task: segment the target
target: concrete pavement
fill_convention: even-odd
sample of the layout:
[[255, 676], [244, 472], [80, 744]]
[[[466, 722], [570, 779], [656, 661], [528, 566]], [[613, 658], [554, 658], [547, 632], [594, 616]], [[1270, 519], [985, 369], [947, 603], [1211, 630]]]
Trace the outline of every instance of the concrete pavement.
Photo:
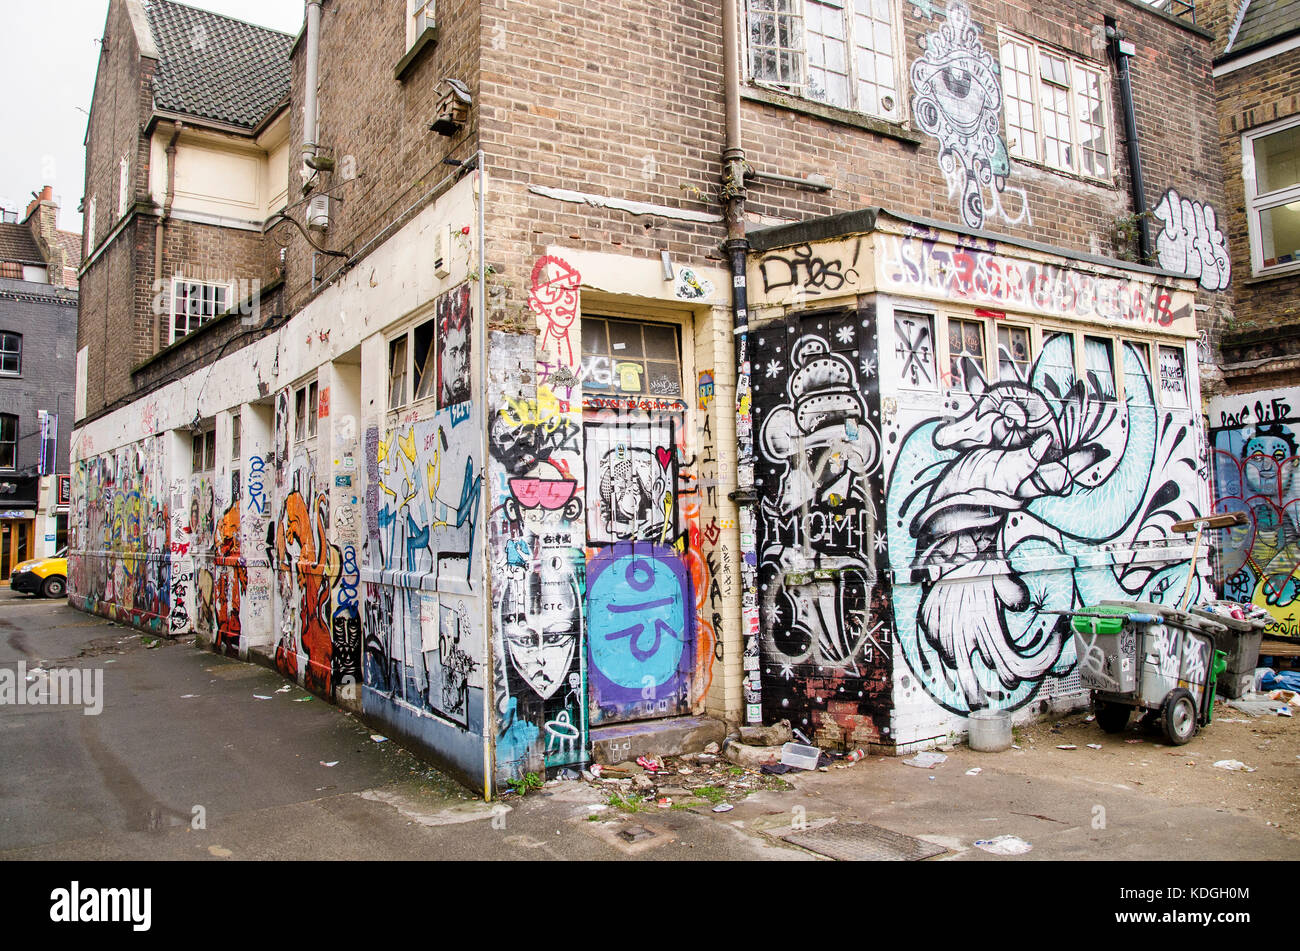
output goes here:
[[627, 813], [605, 806], [603, 793], [583, 782], [563, 783], [489, 805], [391, 742], [375, 743], [366, 725], [257, 666], [215, 656], [184, 643], [148, 647], [135, 631], [75, 612], [64, 604], [0, 596], [0, 666], [35, 665], [103, 669], [105, 702], [99, 717], [68, 707], [0, 706], [0, 859], [646, 859], [716, 858], [813, 861], [822, 858], [775, 837], [795, 824], [866, 822], [945, 847], [937, 861], [997, 860], [972, 843], [1009, 833], [1033, 844], [1031, 853], [1001, 861], [1105, 859], [1271, 859], [1300, 857], [1300, 844], [1258, 820], [1076, 777], [1030, 776], [1017, 761], [955, 749], [945, 765], [926, 771], [878, 756], [847, 769], [788, 775], [792, 789], [754, 793], [729, 813], [715, 814], [706, 806]]

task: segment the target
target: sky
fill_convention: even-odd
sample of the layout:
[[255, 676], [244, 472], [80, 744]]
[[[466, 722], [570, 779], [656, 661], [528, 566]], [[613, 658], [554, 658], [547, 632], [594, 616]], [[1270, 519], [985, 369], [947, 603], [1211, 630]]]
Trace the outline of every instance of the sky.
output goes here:
[[[0, 125], [6, 136], [0, 151], [0, 208], [23, 214], [34, 193], [49, 184], [60, 207], [58, 227], [68, 231], [81, 231], [81, 216], [77, 211], [84, 185], [84, 137], [109, 0], [0, 0], [0, 89], [7, 90], [0, 106]], [[304, 0], [192, 0], [187, 4], [290, 33], [296, 33], [303, 22]]]

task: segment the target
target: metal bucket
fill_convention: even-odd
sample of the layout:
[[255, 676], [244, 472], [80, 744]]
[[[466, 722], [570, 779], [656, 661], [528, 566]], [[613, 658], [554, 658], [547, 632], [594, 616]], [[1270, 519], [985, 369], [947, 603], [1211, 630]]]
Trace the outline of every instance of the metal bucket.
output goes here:
[[968, 744], [971, 749], [982, 752], [999, 752], [1009, 749], [1012, 743], [1011, 718], [1010, 713], [1006, 711], [978, 710], [968, 716]]

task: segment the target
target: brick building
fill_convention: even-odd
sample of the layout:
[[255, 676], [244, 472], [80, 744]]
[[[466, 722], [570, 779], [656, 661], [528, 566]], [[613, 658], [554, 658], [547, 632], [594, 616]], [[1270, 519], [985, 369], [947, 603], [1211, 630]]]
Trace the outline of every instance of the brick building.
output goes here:
[[1296, 436], [1300, 415], [1300, 4], [1291, 0], [1231, 0], [1205, 6], [1201, 21], [1216, 33], [1214, 67], [1227, 215], [1222, 220], [1231, 254], [1234, 305], [1232, 317], [1219, 334], [1225, 384], [1207, 407], [1217, 510], [1247, 510], [1251, 521], [1222, 546], [1215, 577], [1227, 597], [1258, 603], [1274, 616], [1270, 635], [1300, 636], [1295, 574], [1300, 563], [1300, 522], [1295, 515], [1293, 473], [1299, 465]]
[[[1228, 318], [1226, 254], [1183, 258], [1151, 225], [1173, 192], [1205, 209], [1224, 204], [1207, 30], [1139, 2], [778, 2], [685, 3], [672, 16], [641, 0], [594, 8], [548, 2], [409, 4], [307, 2], [307, 24], [290, 48], [288, 205], [264, 224], [266, 259], [282, 248], [281, 316], [185, 362], [91, 374], [76, 444], [73, 604], [257, 657], [427, 751], [484, 791], [528, 771], [552, 771], [731, 724], [785, 718], [816, 743], [907, 750], [963, 730], [970, 711], [992, 707], [1023, 715], [1082, 702], [1078, 656], [1051, 611], [1109, 596], [1158, 600], [1181, 593], [1192, 552], [1167, 526], [1206, 507], [1197, 333]], [[117, 72], [104, 60], [88, 139], [113, 143], [88, 170], [88, 196], [123, 148], [100, 92], [117, 80], [146, 104], [157, 74]], [[82, 341], [94, 366], [105, 339], [148, 353], [150, 316], [137, 305], [134, 317]], [[113, 0], [108, 26], [153, 22], [170, 3]], [[141, 506], [135, 535], [113, 532], [111, 509], [122, 496]]]
[[69, 440], [72, 429], [77, 297], [76, 269], [80, 258], [79, 235], [57, 229], [58, 206], [49, 186], [45, 186], [28, 206], [22, 218], [6, 213], [0, 224], [0, 583], [7, 580], [14, 565], [24, 560], [52, 555], [65, 544], [68, 521]]

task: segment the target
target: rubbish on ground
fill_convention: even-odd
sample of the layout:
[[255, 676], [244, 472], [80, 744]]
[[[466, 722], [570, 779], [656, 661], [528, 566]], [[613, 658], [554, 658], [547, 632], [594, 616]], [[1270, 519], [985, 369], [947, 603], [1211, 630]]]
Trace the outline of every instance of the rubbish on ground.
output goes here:
[[982, 767], [975, 767], [965, 772], [965, 775], [970, 776], [975, 776], [979, 775], [982, 771]]
[[1289, 706], [1283, 706], [1276, 709], [1276, 714], [1280, 716], [1293, 717], [1293, 714]]
[[180, 699], [186, 699], [195, 698], [199, 696], [194, 694], [187, 694], [185, 695], [181, 695]]
[[1055, 748], [1062, 750], [1077, 750], [1077, 745], [1071, 744], [1060, 744]]
[[785, 742], [782, 747], [781, 762], [785, 765], [808, 770], [816, 769], [820, 764], [821, 750], [814, 746], [808, 746], [792, 742]]
[[722, 813], [730, 811], [734, 809], [734, 807], [731, 803], [723, 802], [716, 805], [711, 810], [716, 813]]
[[309, 702], [312, 698], [309, 696], [305, 696], [307, 697], [296, 698], [291, 702]]
[[1261, 677], [1260, 685], [1263, 690], [1272, 690], [1278, 687], [1300, 692], [1300, 671], [1286, 670], [1276, 673], [1270, 670]]
[[688, 775], [692, 774], [695, 771], [689, 767], [683, 766], [678, 769], [679, 774]]
[[656, 759], [652, 757], [643, 756], [636, 758], [636, 763], [648, 772], [657, 772], [663, 769], [662, 764]]
[[1129, 744], [1139, 744], [1144, 742], [1141, 738], [1134, 738], [1132, 739], [1126, 739], [1125, 742]]
[[792, 734], [804, 743], [808, 745], [814, 745], [798, 728], [792, 728]]
[[1249, 767], [1238, 760], [1230, 760], [1226, 759], [1217, 761], [1212, 765], [1217, 768], [1233, 771], [1240, 771], [1253, 772], [1257, 770], [1253, 767]]
[[579, 779], [579, 773], [572, 769], [567, 768], [562, 770], [557, 775], [557, 779], [565, 781], [571, 781]]
[[760, 766], [760, 772], [764, 774], [777, 775], [788, 773], [793, 771], [798, 768], [782, 763], [765, 763]]
[[978, 840], [973, 843], [976, 847], [992, 854], [1001, 855], [1018, 855], [1028, 853], [1032, 848], [1031, 844], [1013, 835], [1002, 835], [989, 840]]
[[944, 754], [931, 752], [921, 752], [916, 754], [913, 758], [903, 760], [904, 764], [915, 767], [925, 769], [929, 769], [946, 761], [948, 757]]
[[1084, 722], [1090, 723], [1095, 721], [1095, 715], [1090, 714], [1086, 717]]
[[387, 741], [387, 737], [376, 734], [371, 734], [370, 737], [371, 740], [377, 743], [382, 743]]
[[275, 691], [275, 693], [283, 693], [288, 692], [292, 689], [291, 685], [286, 684]]
[[269, 700], [273, 698], [268, 695], [264, 695], [254, 694], [254, 698], [261, 700]]
[[1271, 713], [1270, 703], [1266, 700], [1228, 700], [1225, 705], [1233, 709], [1252, 716], [1266, 715]]
[[1100, 750], [1103, 748], [1101, 744], [1087, 744], [1087, 747], [1094, 750]]
[[665, 809], [670, 808], [673, 802], [673, 800], [669, 797], [662, 797], [658, 799], [657, 804], [658, 808]]
[[1214, 723], [1247, 723], [1251, 721], [1241, 718], [1215, 718]]
[[334, 761], [328, 762], [324, 761], [320, 761], [320, 765], [327, 767], [333, 767], [337, 765], [339, 761]]
[[856, 762], [864, 758], [866, 755], [865, 750], [858, 748], [849, 753], [845, 758], [846, 761], [850, 763]]
[[1011, 748], [1016, 750], [1020, 750], [1023, 748], [1016, 744], [1013, 743], [1011, 747]]

